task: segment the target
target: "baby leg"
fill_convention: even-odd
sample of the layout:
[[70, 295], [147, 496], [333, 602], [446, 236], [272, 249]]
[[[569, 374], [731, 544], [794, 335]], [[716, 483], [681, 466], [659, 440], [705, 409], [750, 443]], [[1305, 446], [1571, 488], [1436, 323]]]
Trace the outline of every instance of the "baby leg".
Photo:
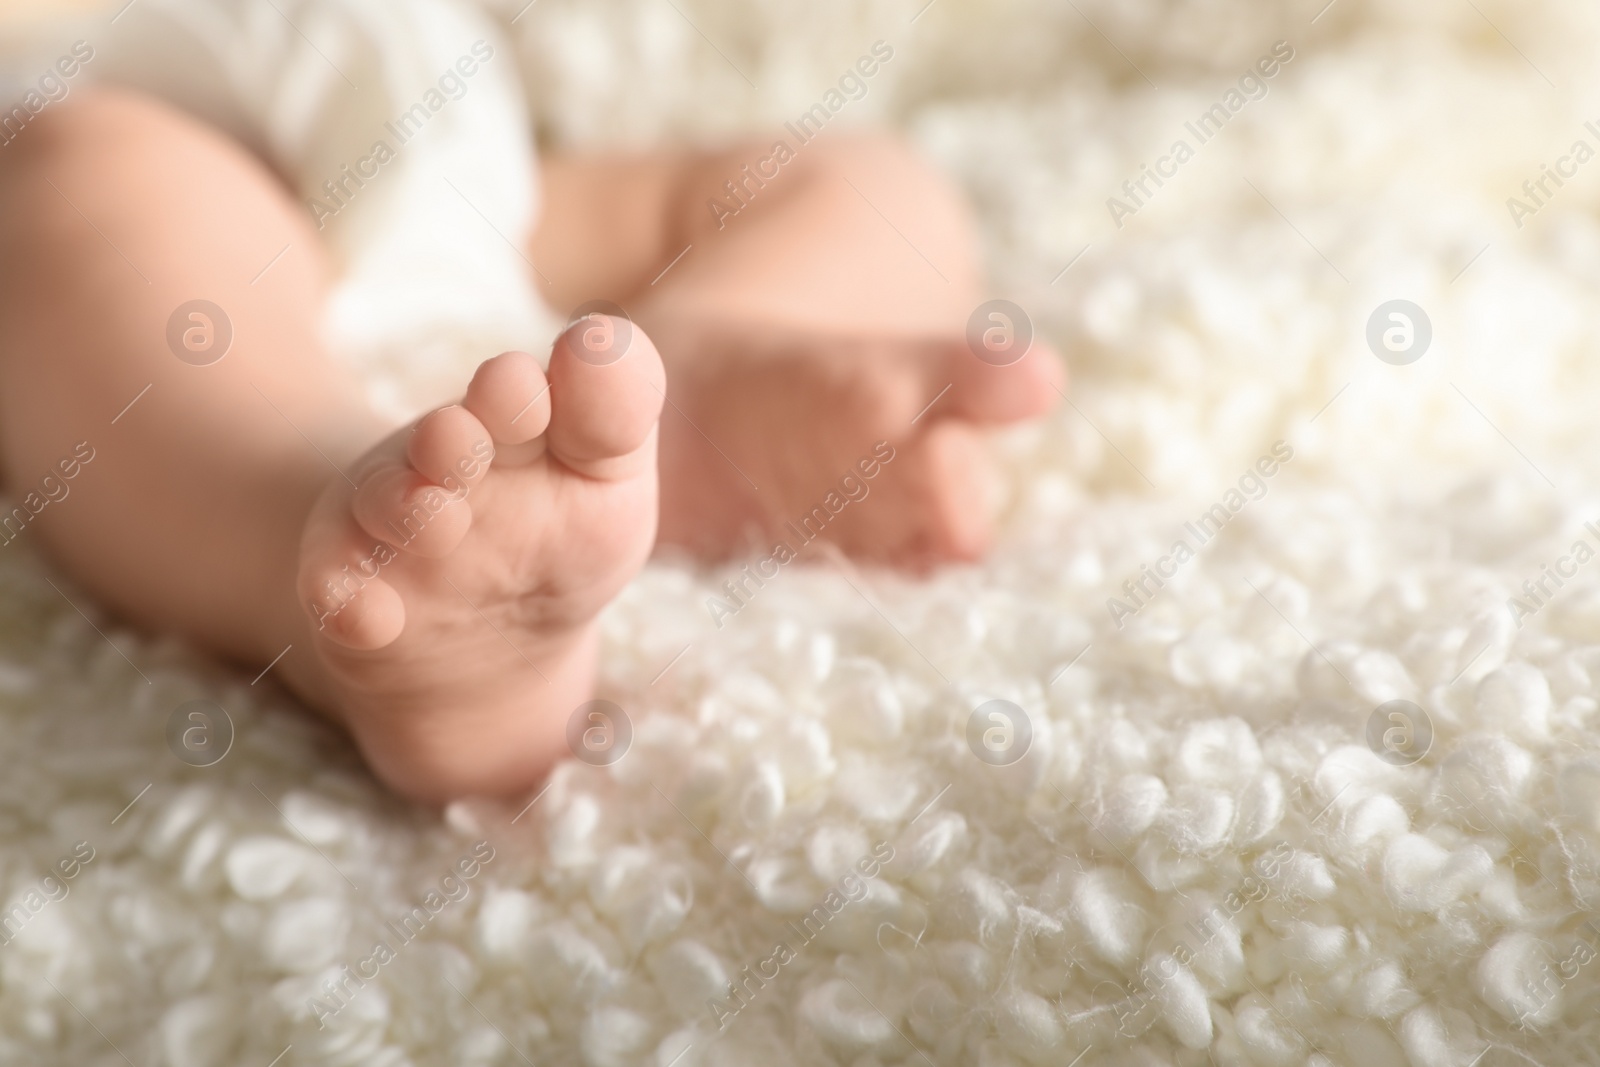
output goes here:
[[[307, 628], [294, 595], [299, 539], [308, 511], [329, 478], [390, 428], [368, 411], [350, 377], [334, 364], [318, 340], [316, 319], [328, 276], [315, 231], [266, 169], [224, 137], [138, 95], [87, 91], [48, 111], [0, 153], [0, 253], [10, 280], [0, 293], [0, 461], [12, 496], [26, 494], [84, 441], [95, 457], [70, 484], [70, 497], [45, 507], [22, 531], [103, 603], [144, 625], [201, 635], [216, 652], [263, 666], [291, 642], [305, 649]], [[200, 299], [221, 310], [178, 315], [179, 346], [169, 345], [169, 322], [180, 307]], [[292, 653], [279, 668], [310, 680], [315, 664]]]
[[[565, 751], [566, 721], [591, 688], [598, 640], [593, 617], [641, 565], [655, 537], [655, 434], [664, 372], [643, 333], [614, 361], [575, 351], [570, 335], [558, 340], [547, 375], [529, 354], [507, 353], [482, 364], [460, 403], [438, 408], [408, 428], [383, 424], [320, 345], [316, 327], [326, 279], [315, 232], [265, 168], [223, 137], [132, 93], [86, 92], [44, 115], [0, 155], [0, 258], [12, 283], [0, 289], [0, 460], [10, 492], [22, 496], [48, 475], [70, 493], [12, 521], [86, 589], [136, 623], [173, 632], [258, 669], [289, 648], [275, 669], [306, 701], [345, 722], [380, 777], [407, 794], [434, 801], [471, 792], [512, 793], [531, 787]], [[63, 460], [78, 463], [66, 484]]]

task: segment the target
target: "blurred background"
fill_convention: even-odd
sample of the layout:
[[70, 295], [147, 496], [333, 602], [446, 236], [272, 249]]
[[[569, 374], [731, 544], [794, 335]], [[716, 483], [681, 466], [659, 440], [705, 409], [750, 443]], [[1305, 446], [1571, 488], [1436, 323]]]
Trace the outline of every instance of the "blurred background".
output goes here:
[[[1353, 448], [1378, 447], [1358, 465], [1377, 478], [1399, 458], [1460, 464], [1463, 448], [1494, 452], [1497, 434], [1447, 385], [1450, 378], [1515, 441], [1558, 466], [1581, 451], [1586, 413], [1549, 410], [1553, 383], [1589, 382], [1578, 352], [1589, 325], [1580, 283], [1592, 278], [1594, 184], [1580, 176], [1519, 227], [1505, 203], [1582, 136], [1594, 102], [1586, 50], [1595, 17], [1579, 4], [1516, 5], [1485, 0], [1439, 0], [1396, 7], [1351, 0], [1320, 4], [891, 1], [792, 5], [653, 0], [488, 5], [512, 24], [538, 140], [547, 147], [600, 149], [776, 136], [877, 39], [896, 54], [837, 123], [886, 125], [902, 131], [968, 189], [981, 213], [995, 293], [1019, 300], [1070, 355], [1085, 411], [1149, 478], [1143, 480], [1080, 419], [1067, 423], [1079, 475], [1097, 487], [1178, 489], [1201, 473], [1226, 478], [1251, 452], [1354, 380], [1360, 387], [1319, 421], [1313, 459], [1349, 470]], [[1137, 215], [1115, 223], [1106, 201], [1186, 134], [1184, 129], [1281, 40], [1296, 58]], [[1434, 319], [1435, 356], [1401, 375], [1357, 358], [1367, 311], [1396, 296], [1418, 302]], [[7, 0], [0, 13], [12, 36], [62, 10], [116, 12], [121, 5]]]

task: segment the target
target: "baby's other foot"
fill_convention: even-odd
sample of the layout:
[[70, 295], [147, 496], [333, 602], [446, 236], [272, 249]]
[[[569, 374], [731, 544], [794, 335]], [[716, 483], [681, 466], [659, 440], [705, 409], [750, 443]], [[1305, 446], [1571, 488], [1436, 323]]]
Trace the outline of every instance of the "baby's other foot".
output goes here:
[[480, 365], [461, 403], [439, 408], [375, 446], [347, 474], [330, 482], [308, 519], [302, 541], [297, 595], [306, 608], [332, 705], [381, 779], [418, 800], [440, 801], [466, 794], [508, 795], [531, 788], [565, 752], [568, 715], [591, 694], [597, 650], [596, 615], [640, 568], [654, 542], [657, 505], [656, 448], [665, 377], [655, 346], [635, 327], [622, 357], [606, 363], [580, 346], [584, 322], [556, 341], [547, 375], [531, 355], [509, 351]]
[[978, 557], [991, 543], [998, 486], [989, 455], [988, 432], [1002, 425], [1042, 415], [1060, 402], [1066, 371], [1058, 355], [1037, 338], [1021, 358], [1003, 365], [978, 359], [963, 337], [812, 333], [725, 322], [652, 320], [672, 375], [674, 404], [663, 420], [661, 540], [712, 557], [747, 551], [770, 552], [776, 539], [795, 549], [817, 537], [852, 555], [914, 569]]

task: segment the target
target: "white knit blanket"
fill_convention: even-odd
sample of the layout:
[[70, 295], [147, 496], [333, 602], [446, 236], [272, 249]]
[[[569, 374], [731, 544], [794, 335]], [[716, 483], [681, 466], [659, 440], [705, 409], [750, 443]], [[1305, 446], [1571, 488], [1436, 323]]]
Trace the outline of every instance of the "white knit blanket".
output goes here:
[[[0, 1063], [634, 1064], [1331, 1065], [1446, 1067], [1595, 1063], [1600, 978], [1600, 749], [1595, 740], [1600, 633], [1595, 397], [1600, 165], [1592, 164], [1595, 15], [1495, 2], [1188, 4], [836, 0], [802, 6], [711, 0], [544, 0], [505, 8], [535, 121], [548, 142], [621, 145], [749, 132], [765, 142], [818, 101], [881, 38], [896, 54], [840, 119], [894, 122], [963, 181], [981, 208], [995, 284], [1070, 355], [1073, 405], [1006, 440], [1010, 499], [1004, 543], [985, 564], [916, 580], [821, 559], [785, 568], [718, 629], [705, 605], [732, 573], [653, 564], [607, 613], [602, 692], [629, 716], [632, 748], [607, 767], [572, 761], [523, 804], [458, 803], [441, 816], [403, 807], [369, 779], [347, 743], [272, 686], [116, 624], [19, 544], [0, 551], [1, 886]], [[194, 698], [225, 707], [237, 734], [214, 766], [187, 767], [168, 751], [169, 719]], [[1425, 310], [1433, 340], [1409, 366], [1379, 360], [1365, 337], [1375, 308], [1401, 298]], [[1005, 724], [972, 713], [996, 698], [1022, 708], [1029, 746], [1004, 766]], [[1281, 40], [1293, 57], [1248, 79]]]

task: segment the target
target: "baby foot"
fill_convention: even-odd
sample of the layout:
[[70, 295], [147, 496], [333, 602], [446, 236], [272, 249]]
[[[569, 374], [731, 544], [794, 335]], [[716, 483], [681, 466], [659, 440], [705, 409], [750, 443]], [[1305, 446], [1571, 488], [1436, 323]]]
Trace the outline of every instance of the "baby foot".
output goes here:
[[507, 795], [530, 788], [564, 754], [568, 715], [591, 694], [597, 648], [596, 614], [641, 567], [654, 541], [657, 502], [656, 445], [665, 374], [653, 344], [636, 328], [622, 357], [605, 364], [577, 346], [586, 322], [563, 335], [554, 345], [548, 377], [531, 355], [511, 351], [480, 364], [462, 403], [439, 408], [372, 448], [345, 477], [332, 480], [312, 510], [302, 538], [298, 585], [333, 706], [380, 777], [400, 792], [432, 802], [467, 794]]
[[1059, 401], [1066, 377], [1061, 359], [1039, 339], [1019, 361], [1001, 367], [976, 358], [963, 337], [856, 336], [755, 328], [729, 323], [652, 321], [652, 332], [661, 338], [672, 378], [674, 408], [663, 417], [661, 540], [707, 556], [773, 548], [775, 538], [797, 549], [815, 533], [851, 555], [916, 569], [980, 556], [991, 543], [998, 488], [988, 453], [988, 429], [1046, 413]]

